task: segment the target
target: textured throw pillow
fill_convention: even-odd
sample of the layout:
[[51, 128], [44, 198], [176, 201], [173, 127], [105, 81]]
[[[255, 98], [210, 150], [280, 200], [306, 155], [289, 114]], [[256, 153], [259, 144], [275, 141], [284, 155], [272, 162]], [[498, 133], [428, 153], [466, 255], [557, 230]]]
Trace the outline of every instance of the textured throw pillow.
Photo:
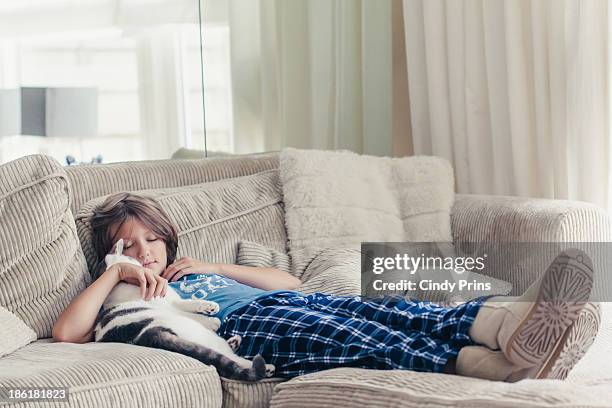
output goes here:
[[0, 357], [4, 356], [11, 353], [37, 339], [37, 334], [20, 319], [12, 313], [0, 306], [0, 327], [2, 327], [2, 334], [0, 337]]
[[[216, 263], [235, 263], [239, 241], [246, 240], [257, 242], [281, 250], [285, 248], [286, 236], [283, 220], [282, 199], [279, 183], [278, 169], [247, 176], [207, 183], [174, 188], [136, 191], [135, 193], [155, 198], [178, 228], [179, 244], [177, 257], [187, 256]], [[104, 265], [96, 265], [96, 255], [93, 247], [90, 221], [93, 209], [104, 201], [107, 195], [91, 200], [83, 205], [76, 218], [79, 237], [91, 272], [96, 278]]]
[[75, 296], [90, 283], [86, 265], [78, 240], [74, 220], [70, 208], [70, 187], [64, 170], [58, 162], [48, 156], [34, 155], [21, 158], [0, 166], [0, 305], [20, 319], [35, 332], [39, 338], [50, 337], [53, 324], [58, 316]]
[[287, 272], [291, 272], [291, 262], [289, 256], [284, 252], [256, 243], [248, 241], [241, 241], [239, 244], [236, 262], [237, 265], [256, 267], [272, 267]]
[[289, 149], [282, 150], [280, 157], [280, 173], [282, 184], [289, 251], [293, 262], [294, 273], [300, 277], [311, 259], [323, 249], [353, 243], [357, 248], [361, 242], [452, 242], [450, 222], [450, 212], [454, 199], [454, 177], [450, 164], [444, 159], [426, 156], [399, 158], [375, 157], [346, 152]]

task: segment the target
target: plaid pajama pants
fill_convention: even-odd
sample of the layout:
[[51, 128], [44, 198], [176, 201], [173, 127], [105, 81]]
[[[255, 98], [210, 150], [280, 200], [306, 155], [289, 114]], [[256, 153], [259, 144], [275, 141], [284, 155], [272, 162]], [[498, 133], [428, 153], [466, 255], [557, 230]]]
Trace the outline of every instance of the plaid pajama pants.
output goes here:
[[251, 358], [260, 353], [267, 362], [276, 365], [276, 376], [289, 378], [312, 372], [338, 367], [354, 367], [378, 369], [406, 369], [418, 371], [442, 372], [448, 359], [456, 357], [461, 347], [474, 344], [468, 335], [468, 331], [484, 299], [480, 298], [455, 307], [443, 307], [430, 302], [413, 301], [398, 297], [391, 297], [363, 300], [358, 296], [340, 296], [317, 293], [306, 295], [299, 293], [280, 293], [258, 299], [226, 316], [218, 333], [226, 338], [236, 335], [242, 336], [242, 343], [236, 353], [246, 358]]

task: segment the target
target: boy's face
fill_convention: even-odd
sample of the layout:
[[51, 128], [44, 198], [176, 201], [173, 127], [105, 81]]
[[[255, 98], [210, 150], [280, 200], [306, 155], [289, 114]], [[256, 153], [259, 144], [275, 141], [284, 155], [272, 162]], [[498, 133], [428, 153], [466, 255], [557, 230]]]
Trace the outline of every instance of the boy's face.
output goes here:
[[158, 237], [139, 220], [135, 218], [130, 218], [123, 223], [117, 232], [115, 225], [110, 228], [110, 234], [115, 237], [113, 245], [120, 239], [124, 239], [124, 247], [123, 254], [134, 258], [140, 262], [144, 267], [152, 270], [154, 274], [158, 275], [166, 268], [167, 260], [166, 244], [162, 239]]

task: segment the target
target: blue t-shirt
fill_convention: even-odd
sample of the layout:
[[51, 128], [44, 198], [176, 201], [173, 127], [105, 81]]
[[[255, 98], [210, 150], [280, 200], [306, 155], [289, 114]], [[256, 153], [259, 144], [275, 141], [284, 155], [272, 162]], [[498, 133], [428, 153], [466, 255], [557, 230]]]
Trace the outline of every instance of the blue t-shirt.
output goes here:
[[220, 309], [216, 316], [222, 321], [232, 312], [242, 307], [259, 298], [268, 296], [277, 293], [301, 293], [296, 291], [280, 290], [268, 291], [246, 285], [224, 276], [216, 274], [194, 274], [190, 275], [186, 275], [174, 282], [168, 284], [184, 299], [197, 299], [213, 301], [219, 304]]

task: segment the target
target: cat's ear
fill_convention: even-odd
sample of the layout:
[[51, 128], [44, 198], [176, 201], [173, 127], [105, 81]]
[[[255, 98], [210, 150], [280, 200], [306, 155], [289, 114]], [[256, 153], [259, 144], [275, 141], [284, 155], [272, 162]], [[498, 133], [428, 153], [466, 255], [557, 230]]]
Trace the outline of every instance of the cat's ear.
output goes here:
[[119, 239], [121, 240], [118, 240], [115, 246], [115, 255], [119, 256], [122, 255], [124, 246], [124, 242], [123, 239]]

